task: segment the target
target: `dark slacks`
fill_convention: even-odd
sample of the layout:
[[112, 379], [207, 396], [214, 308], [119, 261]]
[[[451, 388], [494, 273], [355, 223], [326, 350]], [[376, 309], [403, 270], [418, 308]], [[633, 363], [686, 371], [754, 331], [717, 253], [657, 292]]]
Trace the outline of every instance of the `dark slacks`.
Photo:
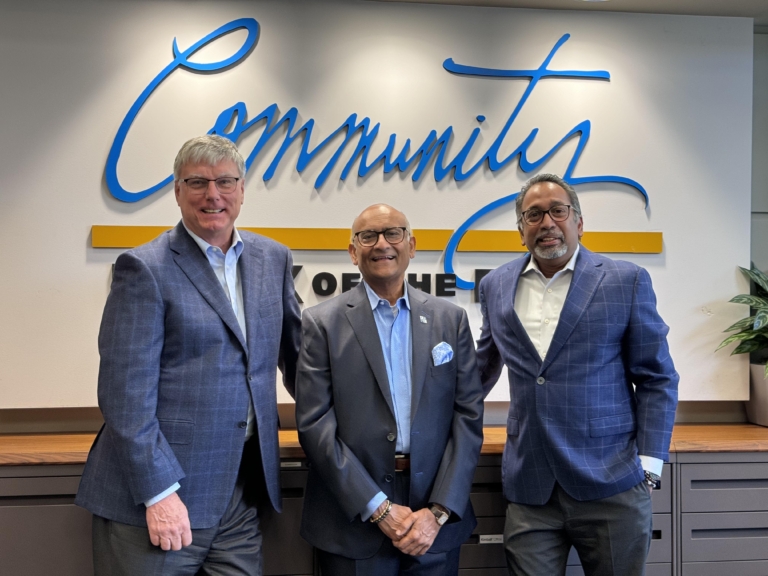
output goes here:
[[148, 528], [128, 525], [95, 516], [93, 518], [93, 551], [95, 576], [263, 576], [262, 537], [257, 509], [257, 505], [261, 500], [262, 483], [253, 478], [254, 470], [258, 470], [261, 464], [258, 455], [258, 440], [254, 437], [247, 443], [237, 483], [227, 508], [218, 525], [211, 528], [192, 530], [193, 544], [178, 551], [164, 551], [150, 542]]
[[[402, 553], [394, 546], [389, 538], [385, 538], [380, 548], [375, 555], [368, 559], [357, 560], [318, 550], [318, 558], [322, 576], [397, 576], [401, 575], [416, 576], [456, 576], [458, 572], [460, 548], [456, 548], [445, 553], [430, 553], [417, 557]], [[394, 503], [407, 506], [410, 486], [409, 472], [397, 472], [395, 476]]]
[[586, 576], [641, 576], [645, 574], [645, 564], [652, 536], [652, 513], [650, 492], [644, 482], [624, 492], [607, 498], [589, 501], [579, 501], [572, 498], [557, 484], [549, 501], [545, 505], [537, 506], [508, 503], [504, 534], [506, 556], [510, 574], [516, 576], [556, 576], [565, 574], [567, 556], [572, 545], [577, 550]]

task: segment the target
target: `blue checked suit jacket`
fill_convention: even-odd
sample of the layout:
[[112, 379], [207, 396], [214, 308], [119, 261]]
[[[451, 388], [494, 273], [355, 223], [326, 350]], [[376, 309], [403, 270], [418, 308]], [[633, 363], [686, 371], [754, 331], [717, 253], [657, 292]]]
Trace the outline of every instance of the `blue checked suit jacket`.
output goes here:
[[177, 492], [188, 509], [192, 528], [207, 528], [218, 524], [232, 495], [241, 461], [249, 400], [253, 401], [266, 488], [272, 505], [280, 511], [278, 424], [275, 381], [276, 366], [283, 371], [285, 387], [293, 394], [300, 335], [300, 316], [292, 279], [292, 260], [288, 248], [255, 234], [240, 232], [245, 247], [238, 262], [242, 285], [247, 333], [246, 343], [231, 306], [205, 255], [180, 224], [151, 242], [120, 255], [115, 265], [112, 286], [104, 311], [99, 337], [100, 364], [97, 396], [105, 421], [89, 455], [75, 503], [97, 515], [126, 524], [146, 526], [144, 503], [178, 481], [182, 488]]
[[508, 368], [511, 399], [507, 423], [507, 438], [503, 459], [503, 486], [508, 501], [536, 506], [547, 502], [557, 481], [569, 495], [581, 501], [603, 498], [625, 491], [644, 479], [639, 454], [667, 460], [677, 401], [678, 378], [665, 340], [669, 329], [656, 311], [656, 300], [648, 273], [636, 265], [596, 255], [581, 246], [571, 284], [550, 348], [542, 362], [513, 308], [519, 277], [529, 260], [530, 254], [496, 269], [480, 282], [480, 296], [483, 324], [477, 352], [481, 377], [486, 395], [497, 380], [504, 364]]

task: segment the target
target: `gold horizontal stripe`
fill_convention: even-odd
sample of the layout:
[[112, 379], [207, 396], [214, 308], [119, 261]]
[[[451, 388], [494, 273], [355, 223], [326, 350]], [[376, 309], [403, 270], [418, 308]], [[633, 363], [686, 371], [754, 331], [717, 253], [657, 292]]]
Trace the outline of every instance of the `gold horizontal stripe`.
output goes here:
[[[349, 228], [271, 228], [243, 227], [239, 229], [261, 234], [277, 241], [294, 250], [346, 250], [349, 243]], [[603, 253], [662, 253], [663, 237], [662, 232], [585, 232], [582, 240], [584, 245], [592, 251]], [[111, 226], [93, 225], [92, 230], [92, 248], [131, 248], [150, 241], [172, 227], [166, 226]], [[522, 246], [518, 231], [482, 230], [472, 230], [467, 232], [459, 246], [459, 252], [525, 252], [526, 248]], [[413, 232], [417, 240], [417, 251], [443, 251], [453, 231], [436, 229], [417, 230]]]

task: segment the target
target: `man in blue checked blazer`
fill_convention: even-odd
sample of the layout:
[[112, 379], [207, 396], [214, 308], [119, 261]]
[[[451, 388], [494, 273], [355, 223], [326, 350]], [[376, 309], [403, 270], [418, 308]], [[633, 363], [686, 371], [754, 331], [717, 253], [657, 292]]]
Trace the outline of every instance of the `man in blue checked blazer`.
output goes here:
[[569, 547], [575, 546], [587, 575], [641, 576], [651, 539], [651, 492], [667, 456], [677, 401], [678, 378], [666, 342], [668, 329], [656, 311], [656, 300], [648, 273], [636, 265], [599, 256], [580, 246], [583, 224], [578, 199], [573, 188], [556, 175], [541, 174], [526, 182], [517, 199], [516, 208], [521, 239], [531, 254], [494, 270], [481, 281], [479, 289], [483, 322], [477, 353], [485, 394], [495, 385], [504, 364], [508, 370], [511, 397], [503, 462], [503, 489], [508, 503], [504, 540], [511, 575], [564, 575]]
[[278, 426], [275, 378], [277, 366], [282, 370], [285, 387], [293, 394], [300, 333], [300, 317], [292, 280], [292, 259], [287, 247], [233, 227], [244, 197], [244, 161], [232, 142], [218, 136], [204, 136], [185, 143], [174, 164], [175, 193], [183, 218], [175, 228], [147, 244], [122, 254], [117, 260], [99, 334], [100, 367], [97, 393], [105, 423], [91, 449], [75, 503], [94, 513], [93, 530], [95, 575], [172, 575], [176, 574], [259, 575], [263, 572], [258, 504], [280, 509]]

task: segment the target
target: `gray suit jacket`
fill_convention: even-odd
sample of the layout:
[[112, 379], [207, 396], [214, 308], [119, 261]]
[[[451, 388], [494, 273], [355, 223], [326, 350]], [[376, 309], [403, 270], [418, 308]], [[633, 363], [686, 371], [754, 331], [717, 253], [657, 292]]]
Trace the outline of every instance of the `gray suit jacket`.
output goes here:
[[90, 452], [75, 503], [97, 515], [127, 524], [146, 526], [144, 502], [179, 481], [181, 488], [178, 493], [188, 509], [192, 528], [205, 528], [217, 525], [233, 492], [241, 460], [249, 401], [253, 401], [266, 488], [273, 506], [280, 510], [278, 425], [275, 382], [276, 365], [282, 370], [286, 387], [292, 393], [298, 352], [300, 319], [291, 273], [292, 261], [288, 248], [255, 234], [240, 232], [245, 246], [238, 263], [242, 284], [247, 333], [246, 342], [229, 302], [204, 254], [180, 224], [151, 242], [122, 254], [116, 262], [111, 290], [106, 303], [99, 336], [100, 365], [98, 387], [99, 404], [106, 421]]
[[[310, 463], [301, 535], [319, 549], [353, 558], [368, 558], [378, 550], [385, 536], [377, 526], [361, 520], [360, 513], [379, 490], [392, 497], [395, 466], [396, 426], [384, 358], [373, 314], [363, 284], [357, 288], [303, 312], [302, 343], [296, 382], [296, 406], [299, 437]], [[416, 511], [436, 501], [453, 511], [452, 519], [441, 529], [431, 551], [445, 551], [459, 546], [477, 525], [468, 495], [482, 442], [482, 395], [472, 338], [465, 311], [454, 305], [409, 287], [412, 327], [412, 402], [410, 507]], [[443, 340], [455, 351], [452, 361], [434, 367], [431, 349]]]

